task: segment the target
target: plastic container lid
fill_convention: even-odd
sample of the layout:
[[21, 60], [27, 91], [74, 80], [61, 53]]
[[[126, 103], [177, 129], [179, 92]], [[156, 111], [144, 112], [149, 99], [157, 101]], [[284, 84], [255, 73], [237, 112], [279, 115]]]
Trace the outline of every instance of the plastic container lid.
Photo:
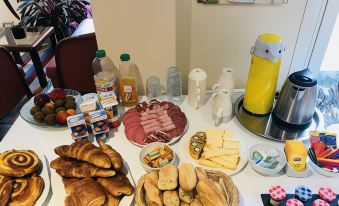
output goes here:
[[125, 54], [121, 54], [120, 56], [120, 60], [123, 61], [129, 61], [130, 59], [130, 55], [126, 53]]
[[96, 57], [101, 58], [105, 57], [106, 55], [105, 50], [97, 50], [96, 53]]
[[294, 84], [298, 86], [307, 87], [312, 87], [316, 85], [317, 85], [317, 81], [314, 77], [312, 73], [309, 69], [305, 69], [294, 73], [289, 76], [289, 80]]

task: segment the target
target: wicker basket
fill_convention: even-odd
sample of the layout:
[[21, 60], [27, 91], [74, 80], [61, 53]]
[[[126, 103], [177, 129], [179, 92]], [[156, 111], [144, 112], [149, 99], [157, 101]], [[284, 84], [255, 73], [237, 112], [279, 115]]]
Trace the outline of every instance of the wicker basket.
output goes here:
[[217, 182], [222, 181], [224, 185], [224, 189], [226, 190], [226, 195], [227, 195], [226, 199], [228, 203], [229, 206], [238, 206], [239, 204], [239, 194], [237, 188], [230, 177], [223, 173], [218, 171], [206, 170], [205, 170], [207, 174], [208, 177]]

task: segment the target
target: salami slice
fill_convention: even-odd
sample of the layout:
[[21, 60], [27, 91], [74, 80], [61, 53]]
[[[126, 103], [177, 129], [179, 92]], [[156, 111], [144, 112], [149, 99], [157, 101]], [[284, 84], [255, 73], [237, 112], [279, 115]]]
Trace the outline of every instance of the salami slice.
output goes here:
[[130, 141], [134, 141], [134, 133], [136, 129], [140, 128], [140, 126], [133, 126], [135, 127], [125, 128], [125, 132], [126, 136]]
[[133, 136], [134, 142], [138, 143], [139, 144], [144, 145], [146, 144], [145, 141], [146, 134], [143, 129], [144, 128], [139, 128], [135, 130]]

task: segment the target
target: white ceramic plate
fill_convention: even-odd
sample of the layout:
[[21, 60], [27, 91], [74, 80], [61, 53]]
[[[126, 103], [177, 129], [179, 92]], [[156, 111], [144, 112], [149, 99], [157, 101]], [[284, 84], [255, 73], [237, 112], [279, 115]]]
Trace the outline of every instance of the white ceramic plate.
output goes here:
[[[187, 121], [187, 122], [183, 133], [179, 136], [172, 138], [173, 139], [169, 142], [165, 143], [166, 144], [171, 145], [171, 146], [178, 142], [179, 140], [180, 142], [181, 137], [186, 134], [187, 131], [189, 126], [188, 120], [186, 117]], [[139, 147], [144, 147], [148, 145], [148, 144], [142, 145], [137, 143], [133, 141], [131, 141], [125, 136], [128, 141], [135, 145]], [[152, 143], [149, 143], [149, 145], [150, 144]], [[151, 142], [153, 143], [155, 142]]]
[[213, 170], [220, 171], [230, 176], [238, 173], [246, 166], [248, 161], [247, 156], [247, 148], [240, 143], [241, 145], [240, 156], [240, 160], [238, 166], [236, 170], [230, 170], [219, 168], [212, 168], [201, 165], [200, 165], [198, 161], [192, 158], [189, 152], [189, 149], [190, 137], [186, 136], [187, 137], [182, 138], [180, 142], [179, 143], [178, 153], [181, 162], [190, 163], [194, 166], [198, 166], [203, 168]]
[[42, 177], [44, 181], [44, 189], [38, 200], [36, 201], [35, 205], [38, 206], [43, 206], [48, 205], [48, 202], [46, 201], [48, 197], [49, 191], [50, 193], [51, 185], [50, 180], [51, 178], [49, 172], [50, 174], [50, 168], [44, 155], [40, 153], [35, 151], [39, 158], [42, 164], [42, 170], [40, 174], [40, 177]]
[[[62, 177], [56, 173], [54, 169], [51, 169], [52, 176], [53, 182], [53, 197], [55, 205], [64, 205], [64, 202], [65, 198], [67, 195], [65, 191], [64, 186], [62, 181]], [[123, 167], [121, 171], [125, 174], [126, 174], [129, 180], [135, 189], [136, 185], [135, 182], [132, 176], [128, 165], [126, 161], [123, 162]], [[132, 203], [134, 198], [134, 194], [133, 194], [129, 196], [124, 196], [119, 205], [124, 206], [130, 206]]]

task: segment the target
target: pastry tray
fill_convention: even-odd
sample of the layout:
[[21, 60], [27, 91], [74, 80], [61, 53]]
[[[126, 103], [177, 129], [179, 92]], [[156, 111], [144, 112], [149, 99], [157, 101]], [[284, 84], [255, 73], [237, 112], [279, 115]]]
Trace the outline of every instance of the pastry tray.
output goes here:
[[[265, 138], [277, 141], [283, 141], [287, 140], [294, 139], [304, 140], [309, 139], [309, 132], [313, 130], [322, 129], [324, 128], [324, 120], [321, 112], [316, 107], [313, 117], [312, 121], [308, 127], [300, 129], [286, 127], [274, 120], [272, 113], [265, 116], [255, 116], [250, 114], [243, 109], [243, 101], [244, 95], [242, 95], [235, 101], [235, 114], [240, 123], [246, 128], [250, 131], [256, 134]], [[276, 94], [276, 99], [278, 97]]]
[[[271, 199], [269, 194], [261, 194], [261, 198], [264, 206], [271, 206], [270, 202], [270, 198]], [[312, 199], [306, 202], [302, 202], [304, 203], [304, 206], [312, 206], [313, 201], [317, 199], [321, 199], [319, 195], [315, 194], [313, 194], [312, 197]], [[292, 199], [290, 198], [295, 198], [295, 195], [293, 194], [287, 194], [285, 199], [280, 202], [280, 205], [286, 205], [287, 200]], [[335, 200], [333, 200], [330, 204], [329, 202], [330, 206], [337, 206], [338, 204], [339, 199], [339, 195], [338, 194]]]

